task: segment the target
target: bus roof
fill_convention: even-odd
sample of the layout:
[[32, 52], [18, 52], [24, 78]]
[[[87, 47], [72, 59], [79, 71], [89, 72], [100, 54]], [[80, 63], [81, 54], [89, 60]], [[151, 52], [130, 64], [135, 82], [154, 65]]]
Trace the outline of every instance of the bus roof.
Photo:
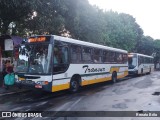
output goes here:
[[154, 57], [150, 56], [138, 53], [130, 53], [128, 54], [132, 54], [145, 57], [153, 58]]
[[59, 36], [55, 35], [51, 35], [55, 38], [54, 39], [61, 41], [72, 43], [81, 45], [93, 47], [101, 49], [104, 49], [112, 51], [120, 52], [125, 53], [129, 53], [125, 50], [124, 50], [116, 48], [106, 46], [92, 43], [88, 42], [84, 42], [84, 41], [77, 40], [70, 38]]

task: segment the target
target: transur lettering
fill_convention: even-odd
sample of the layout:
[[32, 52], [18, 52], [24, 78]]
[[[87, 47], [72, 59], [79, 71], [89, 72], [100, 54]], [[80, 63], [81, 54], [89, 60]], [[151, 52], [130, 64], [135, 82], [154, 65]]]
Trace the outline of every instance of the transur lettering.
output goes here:
[[89, 68], [89, 66], [88, 65], [84, 65], [83, 68], [85, 69], [85, 73], [98, 72], [104, 72], [105, 70], [105, 68]]

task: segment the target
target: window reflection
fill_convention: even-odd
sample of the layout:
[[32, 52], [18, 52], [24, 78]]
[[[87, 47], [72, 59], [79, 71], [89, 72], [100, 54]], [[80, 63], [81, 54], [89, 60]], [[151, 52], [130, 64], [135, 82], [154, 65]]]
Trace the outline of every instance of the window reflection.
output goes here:
[[46, 74], [50, 72], [49, 65], [50, 67], [51, 55], [51, 45], [46, 45], [48, 44], [44, 45], [44, 44], [39, 45], [35, 44], [33, 45], [24, 45], [19, 48], [19, 59], [17, 64], [17, 68], [16, 71], [19, 72], [26, 72], [34, 74], [34, 73], [39, 74]]
[[61, 43], [56, 41], [55, 44], [53, 51], [53, 72], [58, 73], [56, 72], [61, 72], [65, 71], [68, 67], [69, 62], [68, 53], [68, 49], [67, 44], [66, 46], [64, 42], [63, 45], [61, 41]]

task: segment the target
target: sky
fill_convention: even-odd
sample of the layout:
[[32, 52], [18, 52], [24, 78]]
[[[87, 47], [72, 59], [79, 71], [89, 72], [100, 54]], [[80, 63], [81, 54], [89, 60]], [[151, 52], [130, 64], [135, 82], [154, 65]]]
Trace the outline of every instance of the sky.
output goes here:
[[90, 4], [93, 5], [97, 5], [98, 7], [107, 11], [110, 10], [117, 11], [119, 13], [126, 13], [132, 15], [136, 20], [136, 21], [140, 26], [143, 29], [145, 37], [146, 36], [150, 36], [155, 39], [160, 39], [160, 0], [89, 0]]

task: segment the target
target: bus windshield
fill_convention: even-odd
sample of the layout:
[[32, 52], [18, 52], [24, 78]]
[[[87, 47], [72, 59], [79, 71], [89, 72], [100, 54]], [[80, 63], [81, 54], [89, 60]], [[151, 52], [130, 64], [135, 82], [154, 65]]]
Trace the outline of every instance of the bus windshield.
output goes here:
[[50, 68], [51, 69], [50, 65], [51, 61], [51, 52], [52, 48], [51, 46], [53, 45], [49, 44], [26, 44], [19, 47], [19, 56], [16, 69], [16, 72], [22, 73], [37, 74], [47, 74], [51, 73], [51, 72]]
[[134, 69], [137, 65], [137, 56], [135, 55], [129, 55], [128, 58], [128, 65], [129, 69]]

